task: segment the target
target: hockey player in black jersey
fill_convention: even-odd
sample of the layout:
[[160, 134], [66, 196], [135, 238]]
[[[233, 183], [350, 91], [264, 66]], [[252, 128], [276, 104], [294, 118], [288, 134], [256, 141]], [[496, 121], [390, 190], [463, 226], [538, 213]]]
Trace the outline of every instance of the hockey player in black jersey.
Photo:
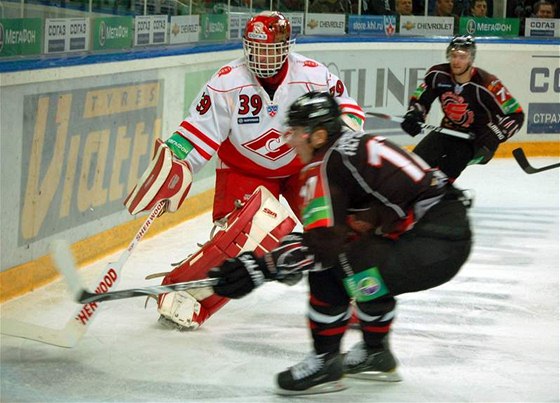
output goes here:
[[[290, 130], [286, 135], [287, 141], [296, 151], [305, 165], [302, 175], [302, 219], [304, 234], [292, 233], [283, 239], [280, 246], [260, 259], [247, 252], [211, 270], [209, 276], [220, 280], [214, 289], [217, 294], [230, 298], [240, 298], [267, 281], [274, 280], [291, 283], [307, 270], [310, 290], [308, 318], [314, 350], [304, 361], [277, 375], [278, 394], [307, 394], [331, 392], [343, 389], [342, 375], [385, 381], [398, 381], [397, 362], [389, 348], [388, 337], [395, 310], [397, 295], [432, 288], [447, 282], [458, 272], [470, 253], [471, 233], [465, 206], [457, 198], [456, 192], [450, 192], [446, 176], [438, 170], [430, 167], [418, 157], [380, 136], [347, 130], [340, 119], [340, 111], [333, 97], [327, 93], [311, 92], [300, 97], [291, 106], [287, 117]], [[339, 349], [352, 311], [351, 300], [355, 301], [363, 340], [344, 355]]]
[[469, 164], [484, 164], [491, 160], [500, 143], [504, 142], [520, 130], [524, 120], [524, 114], [520, 105], [497, 77], [473, 65], [476, 53], [476, 46], [474, 38], [468, 35], [454, 37], [449, 44], [446, 51], [448, 63], [434, 65], [427, 72], [423, 82], [417, 89], [410, 99], [408, 110], [401, 125], [404, 131], [413, 136], [419, 134], [422, 130], [419, 124], [424, 122], [433, 102], [438, 98], [444, 115], [441, 127], [474, 134], [474, 140], [466, 140], [448, 136], [434, 131], [422, 139], [413, 151], [433, 167], [437, 167], [445, 173], [452, 183]]

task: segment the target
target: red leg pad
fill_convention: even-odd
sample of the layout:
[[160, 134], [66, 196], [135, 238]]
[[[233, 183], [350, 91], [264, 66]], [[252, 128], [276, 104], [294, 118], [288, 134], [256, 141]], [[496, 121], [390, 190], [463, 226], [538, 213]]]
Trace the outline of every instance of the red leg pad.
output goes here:
[[[209, 241], [197, 252], [182, 263], [164, 277], [162, 284], [169, 284], [197, 280], [206, 278], [209, 270], [222, 264], [224, 260], [238, 256], [241, 252], [252, 251], [258, 256], [263, 255], [278, 245], [282, 237], [292, 232], [298, 222], [293, 214], [280, 204], [265, 187], [258, 187], [241, 209], [236, 210], [227, 217], [227, 224]], [[196, 321], [201, 324], [230, 300], [226, 298], [217, 296], [209, 288], [194, 291], [190, 293], [201, 303], [201, 309]]]

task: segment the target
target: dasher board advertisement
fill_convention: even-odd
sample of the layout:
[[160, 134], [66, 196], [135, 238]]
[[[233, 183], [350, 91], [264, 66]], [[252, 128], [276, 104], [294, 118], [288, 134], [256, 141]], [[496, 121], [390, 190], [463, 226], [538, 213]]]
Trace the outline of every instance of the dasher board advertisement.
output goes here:
[[85, 51], [89, 50], [90, 26], [90, 22], [89, 18], [69, 18], [65, 19], [45, 19], [45, 32], [44, 53], [61, 53]]
[[134, 46], [140, 46], [161, 45], [167, 43], [167, 32], [168, 28], [167, 15], [151, 15], [147, 16], [135, 16], [135, 29]]

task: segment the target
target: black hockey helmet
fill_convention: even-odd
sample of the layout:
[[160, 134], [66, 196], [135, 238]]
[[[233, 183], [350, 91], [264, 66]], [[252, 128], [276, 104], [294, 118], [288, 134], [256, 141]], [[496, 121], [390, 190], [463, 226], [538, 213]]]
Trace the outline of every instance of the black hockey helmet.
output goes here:
[[473, 61], [474, 61], [476, 52], [476, 45], [474, 37], [470, 35], [458, 35], [453, 37], [448, 46], [446, 51], [446, 55], [447, 59], [449, 59], [452, 51], [458, 50], [470, 52]]
[[318, 128], [325, 128], [329, 135], [335, 134], [340, 131], [342, 123], [340, 119], [341, 113], [339, 106], [333, 96], [326, 92], [312, 91], [299, 97], [290, 107], [287, 116], [287, 125], [291, 127], [299, 126], [308, 128], [310, 132]]

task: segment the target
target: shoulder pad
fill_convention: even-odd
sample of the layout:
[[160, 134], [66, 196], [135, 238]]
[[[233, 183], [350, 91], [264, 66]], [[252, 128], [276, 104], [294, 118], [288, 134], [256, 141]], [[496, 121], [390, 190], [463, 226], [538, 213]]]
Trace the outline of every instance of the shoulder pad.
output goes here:
[[475, 67], [475, 74], [473, 77], [473, 81], [478, 81], [481, 85], [488, 86], [492, 83], [500, 80], [494, 75], [490, 73], [485, 70]]
[[321, 75], [324, 75], [327, 70], [325, 65], [313, 59], [308, 58], [302, 55], [292, 52], [288, 57], [290, 62], [299, 69], [305, 71], [309, 72], [312, 74], [319, 71]]
[[227, 91], [241, 86], [254, 84], [254, 78], [246, 66], [243, 58], [240, 58], [225, 65], [220, 68], [217, 71], [208, 82], [207, 85], [218, 90]]

